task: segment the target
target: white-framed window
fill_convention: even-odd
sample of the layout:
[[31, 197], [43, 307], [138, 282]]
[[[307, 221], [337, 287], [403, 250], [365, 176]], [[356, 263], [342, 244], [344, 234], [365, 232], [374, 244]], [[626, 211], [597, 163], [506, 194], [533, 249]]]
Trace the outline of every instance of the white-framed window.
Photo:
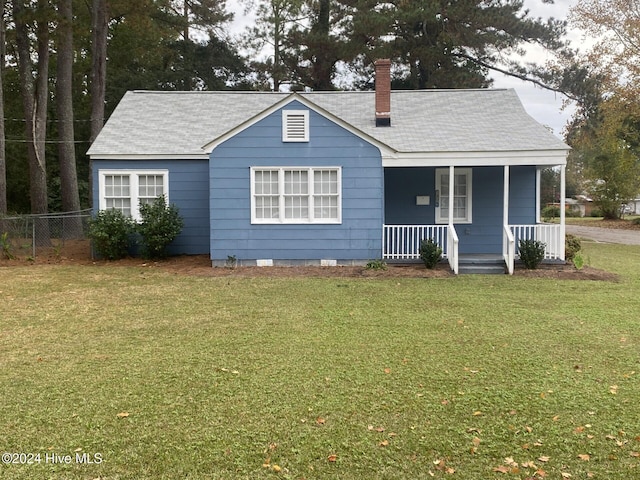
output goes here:
[[[468, 168], [454, 168], [453, 216], [454, 223], [472, 223], [472, 169]], [[449, 217], [449, 181], [450, 177], [448, 168], [436, 169], [436, 223], [448, 223]]]
[[309, 142], [309, 110], [282, 110], [282, 142]]
[[168, 204], [168, 170], [99, 170], [99, 210], [118, 209], [124, 214], [137, 220], [140, 219], [139, 205], [150, 203], [159, 196], [164, 195]]
[[334, 224], [341, 223], [341, 167], [251, 167], [251, 222], [256, 224], [301, 223]]

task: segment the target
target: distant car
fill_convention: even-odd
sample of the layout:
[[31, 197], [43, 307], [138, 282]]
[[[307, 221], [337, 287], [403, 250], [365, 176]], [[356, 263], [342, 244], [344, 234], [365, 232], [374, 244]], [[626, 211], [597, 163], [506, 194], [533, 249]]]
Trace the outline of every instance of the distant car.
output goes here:
[[621, 207], [621, 212], [624, 214], [629, 214], [633, 213], [633, 210], [631, 206], [627, 204], [622, 204]]

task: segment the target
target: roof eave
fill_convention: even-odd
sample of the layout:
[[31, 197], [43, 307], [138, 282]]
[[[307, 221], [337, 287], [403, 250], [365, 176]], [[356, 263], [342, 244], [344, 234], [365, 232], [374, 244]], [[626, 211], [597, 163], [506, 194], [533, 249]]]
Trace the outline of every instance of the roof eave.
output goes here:
[[530, 150], [496, 151], [462, 151], [440, 152], [400, 152], [390, 155], [383, 155], [382, 162], [384, 167], [443, 167], [447, 166], [462, 167], [485, 166], [523, 166], [527, 165], [546, 166], [557, 166], [566, 165], [566, 161], [570, 148], [564, 149]]

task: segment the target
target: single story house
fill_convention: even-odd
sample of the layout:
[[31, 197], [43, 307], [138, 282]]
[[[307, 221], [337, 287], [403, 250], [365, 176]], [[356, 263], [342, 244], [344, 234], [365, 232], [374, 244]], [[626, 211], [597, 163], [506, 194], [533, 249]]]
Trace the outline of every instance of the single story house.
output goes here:
[[458, 274], [460, 260], [472, 255], [493, 255], [512, 273], [519, 238], [537, 238], [547, 243], [547, 258], [564, 260], [564, 213], [560, 225], [543, 225], [540, 220], [540, 171], [547, 167], [560, 167], [564, 199], [564, 173], [569, 147], [529, 116], [512, 89], [390, 91], [390, 61], [376, 61], [376, 91], [285, 93], [262, 92], [172, 92], [128, 91], [89, 150], [92, 163], [94, 209], [117, 208], [137, 219], [139, 204], [163, 194], [179, 208], [186, 226], [170, 248], [174, 254], [209, 254], [214, 266], [223, 264], [231, 256], [244, 265], [299, 264], [365, 264], [368, 260], [403, 261], [417, 260], [420, 240], [429, 237], [441, 244], [452, 270]]

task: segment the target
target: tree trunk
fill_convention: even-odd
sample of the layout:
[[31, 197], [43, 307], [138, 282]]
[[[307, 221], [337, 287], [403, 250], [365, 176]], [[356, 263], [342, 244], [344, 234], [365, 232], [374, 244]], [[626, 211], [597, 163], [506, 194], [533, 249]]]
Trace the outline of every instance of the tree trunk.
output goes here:
[[0, 215], [6, 215], [7, 211], [7, 194], [6, 171], [5, 127], [4, 116], [3, 76], [3, 71], [5, 63], [5, 40], [6, 36], [4, 19], [5, 7], [5, 1], [0, 6]]
[[[75, 145], [72, 85], [73, 57], [73, 27], [72, 0], [58, 0], [59, 23], [57, 29], [57, 72], [56, 93], [59, 141], [59, 155], [62, 207], [65, 212], [78, 212], [80, 208], [75, 152]], [[63, 235], [73, 238], [81, 236], [82, 231], [80, 218], [72, 219]]]
[[[14, 0], [13, 7], [17, 50], [18, 54], [18, 66], [25, 119], [25, 134], [29, 167], [30, 185], [30, 201], [32, 214], [45, 214], [48, 210], [47, 181], [45, 149], [48, 93], [49, 37], [46, 7], [46, 0], [38, 0], [37, 9], [38, 18], [36, 31], [37, 43], [37, 77], [34, 78], [31, 46], [29, 36], [29, 27], [26, 23], [24, 17], [26, 9], [22, 0]], [[51, 245], [47, 219], [37, 219], [35, 227], [36, 231], [35, 244], [46, 246]]]
[[91, 96], [91, 125], [90, 142], [93, 142], [104, 125], [106, 88], [107, 39], [108, 35], [108, 23], [107, 0], [92, 0], [92, 55], [91, 86], [90, 90]]
[[[48, 201], [47, 194], [47, 182], [45, 148], [48, 90], [49, 42], [48, 26], [45, 19], [38, 20], [37, 33], [37, 77], [34, 78], [28, 27], [24, 20], [25, 8], [23, 0], [14, 0], [13, 5], [18, 56], [18, 65], [25, 118], [27, 149], [27, 155], [29, 163], [31, 213], [46, 213]], [[43, 7], [46, 1], [38, 0], [38, 10], [41, 15], [45, 14]]]
[[[92, 0], [91, 22], [92, 34], [92, 64], [90, 78], [91, 112], [90, 123], [90, 136], [89, 141], [91, 145], [94, 142], [104, 125], [106, 90], [106, 65], [107, 61], [108, 17], [107, 0]], [[93, 187], [92, 162], [89, 158], [89, 198], [93, 200]]]

